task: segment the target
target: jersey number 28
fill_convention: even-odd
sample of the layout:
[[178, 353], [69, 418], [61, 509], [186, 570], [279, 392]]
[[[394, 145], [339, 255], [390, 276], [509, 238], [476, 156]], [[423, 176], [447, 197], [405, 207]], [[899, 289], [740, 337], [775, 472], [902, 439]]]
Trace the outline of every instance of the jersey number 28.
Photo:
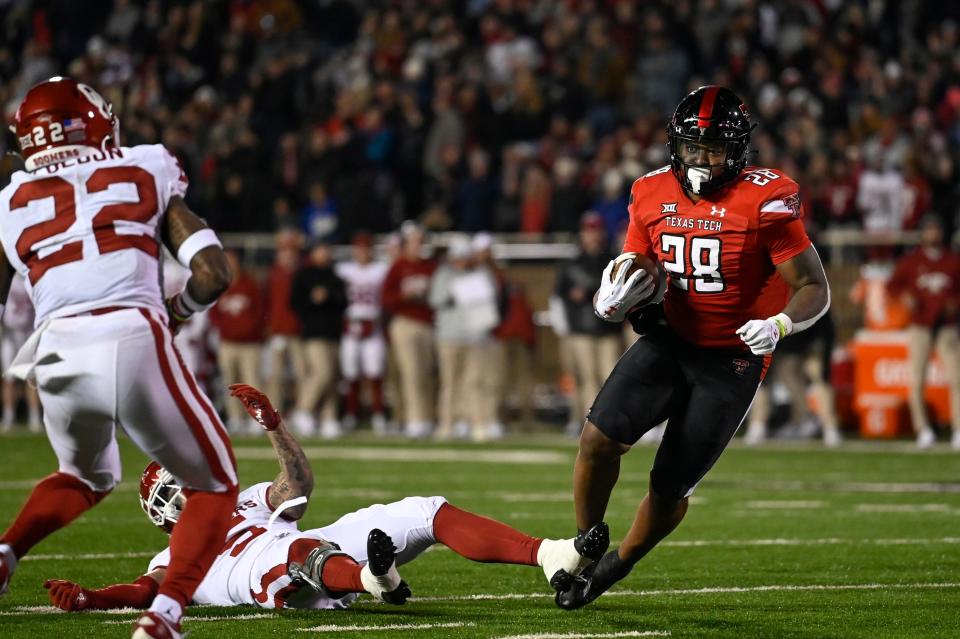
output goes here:
[[[722, 241], [715, 237], [697, 237], [689, 238], [679, 235], [662, 234], [661, 239], [661, 251], [669, 256], [661, 264], [670, 276], [671, 283], [682, 290], [689, 291], [691, 278], [693, 282], [693, 290], [699, 293], [720, 293], [726, 288], [720, 270]], [[687, 272], [688, 261], [692, 268], [692, 273]]]
[[[31, 201], [53, 198], [54, 217], [25, 228], [16, 243], [17, 254], [28, 268], [31, 285], [35, 285], [49, 268], [83, 259], [83, 239], [63, 243], [53, 251], [44, 252], [56, 244], [41, 246], [44, 241], [69, 230], [76, 220], [75, 189], [71, 183], [59, 176], [52, 176], [22, 184], [11, 197], [9, 207], [12, 211], [25, 208]], [[124, 166], [120, 167], [104, 167], [94, 171], [84, 185], [87, 194], [101, 192], [116, 184], [131, 183], [136, 187], [139, 201], [109, 204], [102, 207], [92, 216], [92, 226], [100, 255], [133, 247], [158, 258], [159, 248], [154, 238], [131, 229], [123, 234], [117, 232], [116, 222], [146, 223], [158, 212], [158, 201], [154, 178], [147, 170], [138, 167]]]

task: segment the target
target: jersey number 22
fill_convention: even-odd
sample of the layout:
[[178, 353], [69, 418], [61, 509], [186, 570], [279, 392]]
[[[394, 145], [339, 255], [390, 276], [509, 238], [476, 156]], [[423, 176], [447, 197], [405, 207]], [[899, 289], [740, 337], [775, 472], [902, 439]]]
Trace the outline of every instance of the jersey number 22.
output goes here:
[[[79, 239], [61, 244], [58, 248], [40, 257], [40, 251], [57, 245], [38, 246], [51, 237], [67, 232], [76, 220], [75, 189], [71, 183], [59, 176], [52, 176], [22, 184], [11, 197], [9, 207], [11, 211], [25, 208], [30, 202], [49, 198], [53, 199], [54, 217], [24, 228], [15, 245], [19, 257], [28, 268], [31, 285], [35, 285], [49, 268], [83, 259], [83, 240]], [[115, 222], [147, 223], [158, 211], [158, 201], [154, 178], [147, 170], [138, 167], [124, 166], [120, 167], [104, 167], [94, 171], [84, 185], [87, 194], [102, 192], [114, 184], [131, 183], [136, 187], [139, 201], [109, 204], [102, 207], [93, 216], [91, 222], [100, 254], [131, 248], [138, 249], [158, 258], [159, 246], [152, 236], [139, 233], [118, 233]]]

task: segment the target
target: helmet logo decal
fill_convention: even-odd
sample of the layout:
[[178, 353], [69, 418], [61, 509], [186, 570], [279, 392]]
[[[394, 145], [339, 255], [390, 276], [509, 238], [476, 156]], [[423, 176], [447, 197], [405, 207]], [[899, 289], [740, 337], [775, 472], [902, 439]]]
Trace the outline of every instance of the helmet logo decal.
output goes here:
[[97, 108], [101, 115], [108, 120], [112, 118], [111, 108], [109, 104], [103, 99], [101, 95], [88, 85], [82, 83], [78, 83], [77, 88], [92, 105]]

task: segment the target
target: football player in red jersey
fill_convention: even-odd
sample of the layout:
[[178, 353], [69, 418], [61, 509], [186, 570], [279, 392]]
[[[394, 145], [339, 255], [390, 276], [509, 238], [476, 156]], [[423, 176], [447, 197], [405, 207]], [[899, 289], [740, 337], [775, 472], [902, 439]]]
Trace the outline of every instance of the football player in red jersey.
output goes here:
[[[613, 322], [629, 316], [642, 336], [617, 363], [588, 412], [574, 471], [574, 498], [580, 539], [591, 540], [606, 537], [605, 510], [619, 473], [620, 458], [646, 432], [666, 419], [667, 426], [651, 471], [649, 489], [620, 547], [605, 554], [577, 547], [585, 558], [597, 559], [576, 576], [561, 572], [552, 579], [558, 606], [570, 610], [588, 604], [629, 573], [634, 565], [679, 524], [687, 510], [689, 496], [723, 451], [745, 416], [779, 340], [812, 326], [830, 308], [830, 289], [818, 255], [805, 232], [797, 183], [779, 171], [746, 165], [752, 124], [747, 109], [732, 90], [705, 85], [683, 98], [667, 127], [671, 164], [639, 178], [632, 186], [629, 207], [630, 222], [623, 252], [655, 257], [667, 275], [667, 289], [650, 296], [654, 275], [641, 272], [628, 279], [608, 277], [613, 265], [606, 270], [594, 304], [598, 315]], [[651, 304], [662, 294], [663, 304]]]

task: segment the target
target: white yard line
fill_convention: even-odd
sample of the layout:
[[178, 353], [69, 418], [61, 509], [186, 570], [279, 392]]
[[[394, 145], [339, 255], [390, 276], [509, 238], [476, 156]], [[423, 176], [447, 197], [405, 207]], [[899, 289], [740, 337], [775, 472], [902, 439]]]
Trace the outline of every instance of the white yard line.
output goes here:
[[829, 538], [807, 539], [784, 538], [729, 540], [679, 540], [662, 542], [660, 546], [677, 547], [743, 546], [807, 546], [830, 545], [949, 545], [960, 544], [960, 537], [944, 537], [940, 538], [883, 538], [873, 539], [851, 538]]
[[[38, 614], [66, 614], [62, 610], [56, 607], [47, 605], [39, 605], [37, 606], [16, 606], [13, 610], [0, 612], [0, 616], [24, 616]], [[142, 613], [142, 610], [127, 607], [113, 610], [96, 611], [96, 614], [113, 615], [134, 615]]]
[[[915, 583], [821, 584], [798, 585], [784, 584], [752, 586], [706, 587], [701, 588], [649, 590], [617, 590], [606, 593], [603, 597], [632, 597], [679, 596], [713, 594], [733, 594], [775, 592], [826, 592], [849, 591], [918, 590], [937, 590], [960, 589], [960, 582], [942, 582], [938, 583]], [[410, 602], [489, 601], [519, 600], [552, 598], [554, 594], [542, 593], [480, 593], [468, 595], [459, 595], [443, 597], [411, 597]], [[403, 624], [379, 626], [348, 626], [326, 625], [301, 629], [310, 632], [356, 631], [394, 629], [419, 629], [471, 626], [475, 624], [458, 622], [449, 624], [425, 624], [411, 625]], [[61, 610], [52, 606], [18, 606], [11, 611], [0, 611], [0, 616], [23, 616], [37, 614], [62, 614]], [[94, 614], [132, 615], [142, 611], [129, 608], [109, 611], [98, 611]], [[191, 617], [192, 621], [211, 618]]]
[[121, 553], [84, 553], [62, 554], [29, 554], [19, 560], [22, 561], [40, 561], [55, 560], [59, 561], [90, 560], [126, 559], [139, 558], [152, 558], [163, 549], [159, 549], [155, 551], [123, 552]]
[[338, 632], [355, 632], [389, 630], [420, 630], [450, 628], [471, 627], [476, 625], [471, 622], [450, 622], [446, 623], [400, 624], [376, 625], [336, 625], [330, 624], [296, 629], [301, 632], [331, 633]]
[[817, 509], [825, 507], [827, 503], [820, 500], [754, 500], [745, 502], [744, 507], [748, 509], [768, 509], [775, 510], [782, 509], [786, 510], [795, 509]]
[[[453, 448], [367, 447], [332, 448], [308, 446], [303, 449], [309, 460], [348, 460], [402, 462], [461, 462], [492, 464], [542, 464], [555, 465], [572, 463], [573, 455], [556, 451], [536, 450], [532, 449], [478, 450]], [[271, 448], [261, 447], [235, 447], [234, 451], [236, 459], [255, 460], [275, 460], [276, 454]]]
[[727, 478], [720, 476], [712, 477], [708, 476], [704, 483], [704, 490], [710, 488], [733, 488], [753, 490], [761, 490], [766, 492], [789, 491], [815, 492], [817, 491], [863, 493], [888, 493], [907, 494], [914, 493], [953, 494], [960, 493], [960, 482], [870, 482], [782, 480]]
[[937, 503], [929, 503], [925, 504], [857, 504], [855, 508], [859, 512], [892, 513], [917, 513], [924, 512], [947, 513], [955, 513], [960, 512], [960, 509], [954, 508], [947, 504]]
[[[183, 620], [186, 625], [198, 622], [231, 621], [252, 620], [257, 619], [278, 618], [277, 614], [243, 614], [232, 616], [227, 615], [223, 616], [197, 617], [192, 617], [188, 616]], [[130, 624], [133, 619], [128, 620], [110, 620], [102, 622], [105, 625], [117, 625]], [[132, 611], [136, 613], [140, 613], [143, 611]]]
[[671, 636], [671, 631], [627, 631], [603, 633], [544, 633], [517, 635], [512, 635], [495, 638], [496, 639], [595, 639], [618, 638], [655, 637], [666, 637]]
[[[632, 590], [619, 590], [606, 593], [603, 597], [624, 597], [671, 596], [765, 592], [876, 590], [936, 590], [960, 588], [960, 582], [939, 583], [883, 584], [878, 583], [868, 584], [827, 584], [793, 585], [788, 584], [740, 587], [713, 587], [686, 589], [636, 591]], [[534, 599], [554, 596], [544, 593], [524, 593], [484, 594], [479, 594], [443, 597], [412, 597], [409, 601], [434, 602], [481, 600], [490, 601]]]

